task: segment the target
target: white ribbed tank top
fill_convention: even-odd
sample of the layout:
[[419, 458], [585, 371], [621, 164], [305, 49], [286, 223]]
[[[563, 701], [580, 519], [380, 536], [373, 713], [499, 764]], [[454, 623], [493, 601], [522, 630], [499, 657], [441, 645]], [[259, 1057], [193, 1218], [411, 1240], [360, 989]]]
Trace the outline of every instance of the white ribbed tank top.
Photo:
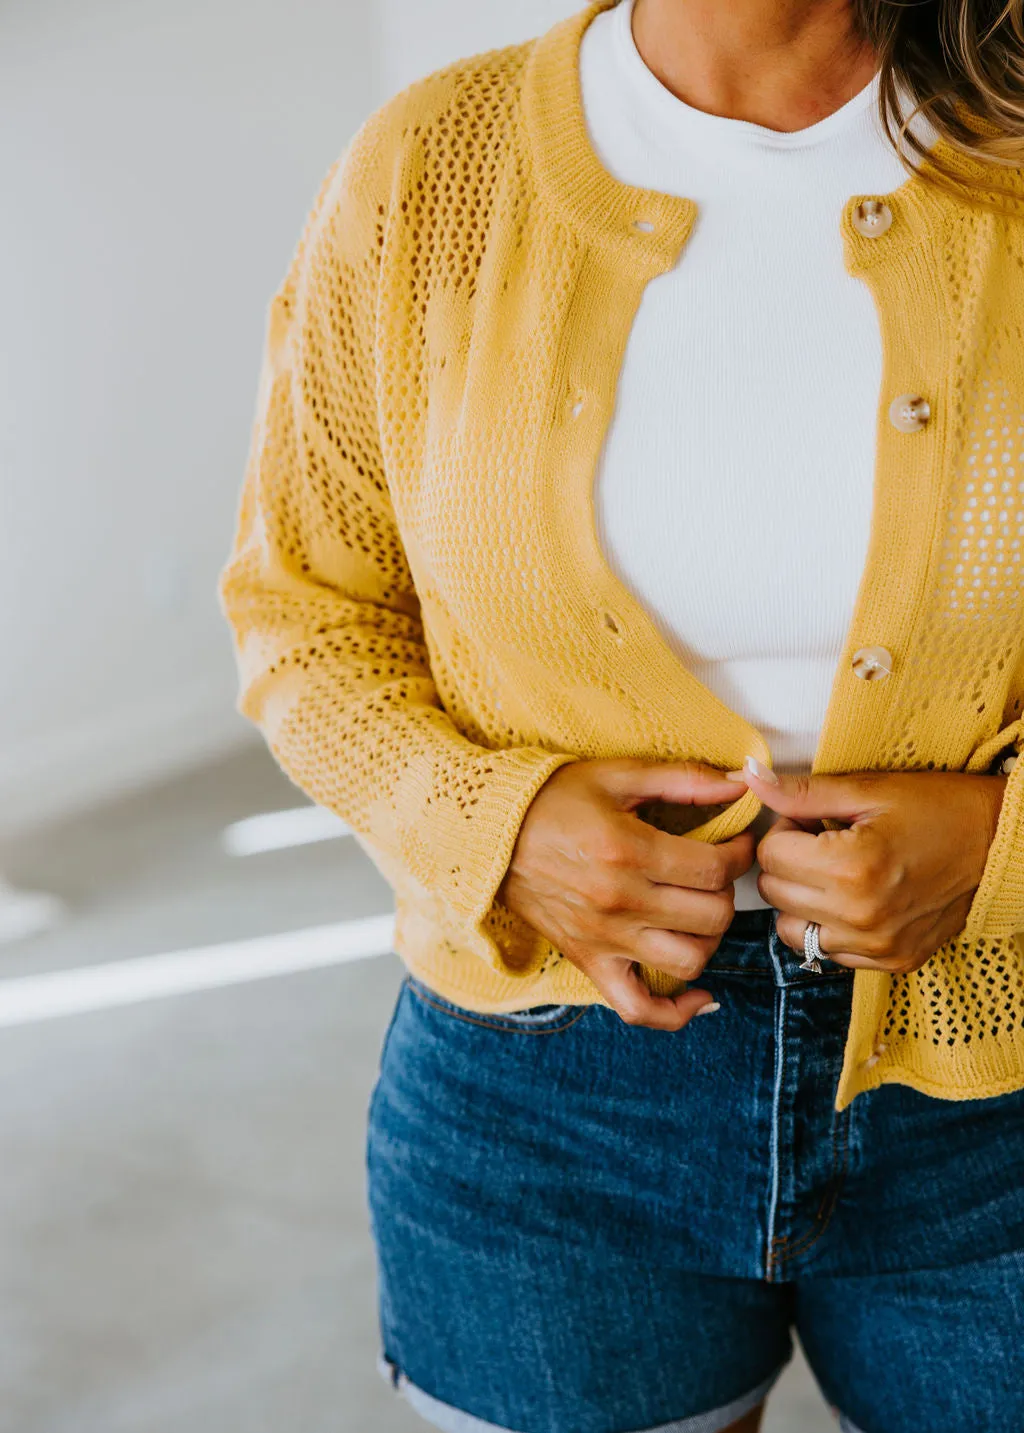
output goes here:
[[[674, 268], [648, 282], [632, 327], [594, 482], [595, 523], [609, 565], [653, 616], [666, 641], [701, 682], [763, 732], [779, 771], [809, 771], [860, 582], [870, 529], [882, 358], [880, 334], [871, 291], [845, 270], [839, 224], [843, 208], [853, 193], [884, 195], [908, 179], [877, 118], [877, 77], [842, 107], [808, 128], [788, 133], [698, 110], [679, 99], [647, 68], [632, 37], [633, 0], [623, 0], [591, 21], [580, 44], [580, 83], [588, 134], [601, 163], [620, 181], [695, 199], [698, 221]], [[756, 865], [736, 883], [736, 909], [763, 907]], [[725, 561], [740, 577], [723, 593], [719, 572]], [[766, 808], [754, 824], [759, 837], [775, 817]], [[935, 133], [918, 118], [914, 131], [930, 144]]]

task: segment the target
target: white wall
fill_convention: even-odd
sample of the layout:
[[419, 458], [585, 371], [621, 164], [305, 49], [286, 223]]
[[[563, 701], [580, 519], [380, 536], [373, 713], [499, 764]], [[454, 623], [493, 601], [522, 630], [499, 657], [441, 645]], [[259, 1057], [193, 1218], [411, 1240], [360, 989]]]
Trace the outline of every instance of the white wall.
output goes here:
[[446, 64], [456, 57], [472, 55], [498, 46], [520, 42], [542, 32], [562, 18], [583, 8], [584, 0], [379, 0], [382, 41], [382, 81], [384, 92], [391, 95], [411, 81]]
[[216, 575], [227, 553], [254, 405], [265, 311], [325, 170], [363, 118], [383, 98], [377, 9], [370, 0], [4, 0], [0, 8], [0, 831], [43, 819], [244, 740], [250, 729], [233, 712], [235, 681], [227, 630], [216, 607]]
[[234, 713], [235, 677], [228, 633], [216, 606], [216, 578], [228, 548], [254, 408], [265, 311], [325, 170], [370, 110], [413, 80], [457, 58], [535, 35], [578, 7], [573, 0], [145, 0], [0, 0], [0, 834], [65, 813], [258, 736]]

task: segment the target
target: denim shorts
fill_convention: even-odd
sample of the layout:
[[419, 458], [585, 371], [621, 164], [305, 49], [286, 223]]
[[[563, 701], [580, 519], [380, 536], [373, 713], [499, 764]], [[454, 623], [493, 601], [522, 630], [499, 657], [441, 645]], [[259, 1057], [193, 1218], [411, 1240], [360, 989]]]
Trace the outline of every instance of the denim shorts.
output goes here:
[[428, 1422], [454, 1433], [718, 1433], [763, 1400], [791, 1354], [794, 1328], [827, 1401], [850, 1433], [1016, 1433], [1024, 1429], [1024, 1091], [977, 1101], [944, 1101], [893, 1084], [860, 1095], [841, 1113], [833, 1108], [850, 1012], [852, 973], [834, 965], [813, 976], [775, 934], [774, 909], [737, 912], [700, 982], [723, 1007], [674, 1033], [627, 1025], [607, 1006], [544, 1006], [510, 1014], [478, 1014], [450, 1002], [407, 974], [385, 1037], [368, 1120], [367, 1166], [370, 1221], [377, 1254], [381, 1370]]

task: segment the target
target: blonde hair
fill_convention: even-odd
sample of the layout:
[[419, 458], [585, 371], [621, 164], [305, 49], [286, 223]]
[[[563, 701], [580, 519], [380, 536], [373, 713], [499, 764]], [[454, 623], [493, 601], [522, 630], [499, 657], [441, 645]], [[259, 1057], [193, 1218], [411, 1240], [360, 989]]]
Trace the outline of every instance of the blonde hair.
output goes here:
[[[880, 60], [879, 114], [892, 141], [919, 111], [946, 143], [963, 155], [994, 166], [1019, 167], [1024, 161], [1024, 0], [859, 0], [851, 0], [856, 28], [873, 47]], [[912, 98], [916, 109], [900, 123], [897, 90], [901, 85]], [[959, 179], [933, 155], [928, 161], [945, 179]], [[921, 157], [922, 146], [911, 132], [905, 141]], [[905, 157], [905, 167], [919, 174], [919, 164]], [[1018, 194], [994, 183], [996, 191]]]

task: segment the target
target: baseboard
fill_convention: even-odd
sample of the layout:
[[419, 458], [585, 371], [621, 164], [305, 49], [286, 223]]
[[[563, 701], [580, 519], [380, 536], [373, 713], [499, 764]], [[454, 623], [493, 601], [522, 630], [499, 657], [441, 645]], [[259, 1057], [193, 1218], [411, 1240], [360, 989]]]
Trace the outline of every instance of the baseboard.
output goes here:
[[149, 701], [58, 734], [25, 741], [5, 750], [0, 759], [0, 836], [5, 837], [71, 815], [154, 781], [212, 760], [260, 740], [252, 727], [238, 715], [224, 683], [209, 683], [176, 692], [174, 701]]

